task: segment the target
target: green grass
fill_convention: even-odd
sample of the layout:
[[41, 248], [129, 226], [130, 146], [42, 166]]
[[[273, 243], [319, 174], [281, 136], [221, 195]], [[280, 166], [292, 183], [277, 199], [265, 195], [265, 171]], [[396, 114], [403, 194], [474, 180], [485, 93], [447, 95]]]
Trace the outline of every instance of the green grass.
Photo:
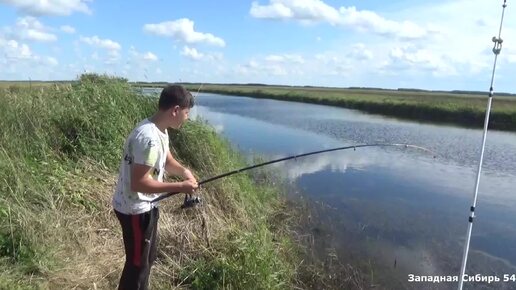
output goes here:
[[[123, 262], [123, 248], [120, 228], [112, 212], [110, 203], [125, 138], [136, 123], [152, 114], [156, 107], [156, 100], [134, 94], [130, 85], [123, 79], [89, 75], [72, 84], [35, 89], [25, 86], [0, 88], [0, 105], [2, 112], [0, 129], [0, 289], [112, 289], [116, 287]], [[201, 191], [206, 204], [199, 208], [185, 211], [177, 210], [182, 197], [162, 201], [162, 217], [160, 223], [160, 255], [151, 279], [154, 289], [172, 289], [180, 285], [188, 285], [194, 289], [283, 289], [293, 286], [298, 255], [296, 248], [286, 233], [285, 219], [275, 220], [276, 213], [284, 207], [278, 190], [266, 181], [258, 185], [247, 175], [241, 174], [206, 185]], [[190, 122], [179, 132], [170, 132], [174, 154], [202, 179], [243, 166], [244, 160], [204, 122]]]
[[[365, 112], [413, 120], [455, 124], [468, 127], [483, 127], [487, 102], [487, 96], [475, 94], [462, 94], [439, 92], [399, 91], [359, 89], [318, 88], [302, 87], [258, 86], [221, 85], [203, 85], [202, 91], [222, 94], [248, 96], [258, 98], [265, 98], [336, 106], [361, 110]], [[495, 96], [492, 106], [490, 128], [504, 130], [516, 131], [516, 96]], [[199, 85], [189, 84], [188, 88], [193, 91], [197, 90]]]

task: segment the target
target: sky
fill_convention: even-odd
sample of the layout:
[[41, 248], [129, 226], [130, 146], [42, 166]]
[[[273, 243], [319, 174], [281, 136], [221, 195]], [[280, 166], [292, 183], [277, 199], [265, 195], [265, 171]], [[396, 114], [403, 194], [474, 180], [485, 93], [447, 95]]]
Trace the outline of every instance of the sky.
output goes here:
[[[111, 1], [89, 0], [0, 0], [0, 80], [71, 80], [86, 72], [104, 73], [128, 78], [132, 81], [198, 82], [205, 83], [252, 83], [346, 87], [416, 88], [438, 90], [489, 90], [494, 59], [492, 37], [498, 34], [503, 0], [444, 0], [422, 1], [395, 0], [391, 1], [369, 0], [261, 0], [253, 1], [233, 0], [203, 1], [197, 0]], [[495, 91], [516, 93], [516, 6], [509, 1], [502, 31], [503, 47], [498, 59], [494, 87]]]

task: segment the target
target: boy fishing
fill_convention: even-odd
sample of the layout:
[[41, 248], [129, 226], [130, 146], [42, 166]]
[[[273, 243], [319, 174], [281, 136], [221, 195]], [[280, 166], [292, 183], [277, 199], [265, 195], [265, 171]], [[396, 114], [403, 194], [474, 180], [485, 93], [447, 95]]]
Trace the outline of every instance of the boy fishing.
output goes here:
[[[117, 185], [112, 202], [116, 216], [121, 223], [126, 259], [118, 290], [148, 290], [148, 280], [151, 267], [156, 258], [157, 246], [157, 229], [159, 214], [158, 206], [150, 201], [158, 197], [163, 193], [172, 192], [192, 194], [198, 187], [197, 181], [190, 171], [173, 158], [169, 149], [169, 140], [167, 128], [179, 129], [188, 118], [189, 111], [194, 105], [194, 98], [184, 87], [177, 85], [169, 85], [162, 90], [159, 100], [157, 112], [152, 116], [140, 122], [129, 135], [125, 143], [122, 157]], [[185, 180], [179, 182], [163, 182], [165, 170], [168, 174], [181, 177]]]

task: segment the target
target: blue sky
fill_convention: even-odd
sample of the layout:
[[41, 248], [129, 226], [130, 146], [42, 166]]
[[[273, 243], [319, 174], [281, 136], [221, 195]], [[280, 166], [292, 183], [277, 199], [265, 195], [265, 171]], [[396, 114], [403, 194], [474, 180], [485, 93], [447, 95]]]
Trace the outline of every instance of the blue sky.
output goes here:
[[[0, 80], [60, 80], [73, 79], [84, 72], [106, 73], [143, 81], [245, 83], [256, 83], [347, 87], [352, 86], [399, 88], [488, 90], [493, 60], [491, 38], [498, 33], [502, 1], [493, 0], [382, 1], [285, 0], [231, 1], [163, 1], [35, 0], [0, 0]], [[509, 4], [502, 34], [504, 44], [499, 59], [494, 91], [516, 92], [516, 8]]]

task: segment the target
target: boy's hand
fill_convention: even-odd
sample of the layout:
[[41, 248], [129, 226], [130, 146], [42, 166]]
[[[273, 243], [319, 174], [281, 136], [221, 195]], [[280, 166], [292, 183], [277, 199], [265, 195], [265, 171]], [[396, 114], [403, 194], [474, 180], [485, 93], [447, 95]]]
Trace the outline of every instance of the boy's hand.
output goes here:
[[194, 192], [198, 187], [198, 183], [189, 179], [186, 180], [180, 183], [182, 183], [182, 192], [184, 193], [193, 194]]

